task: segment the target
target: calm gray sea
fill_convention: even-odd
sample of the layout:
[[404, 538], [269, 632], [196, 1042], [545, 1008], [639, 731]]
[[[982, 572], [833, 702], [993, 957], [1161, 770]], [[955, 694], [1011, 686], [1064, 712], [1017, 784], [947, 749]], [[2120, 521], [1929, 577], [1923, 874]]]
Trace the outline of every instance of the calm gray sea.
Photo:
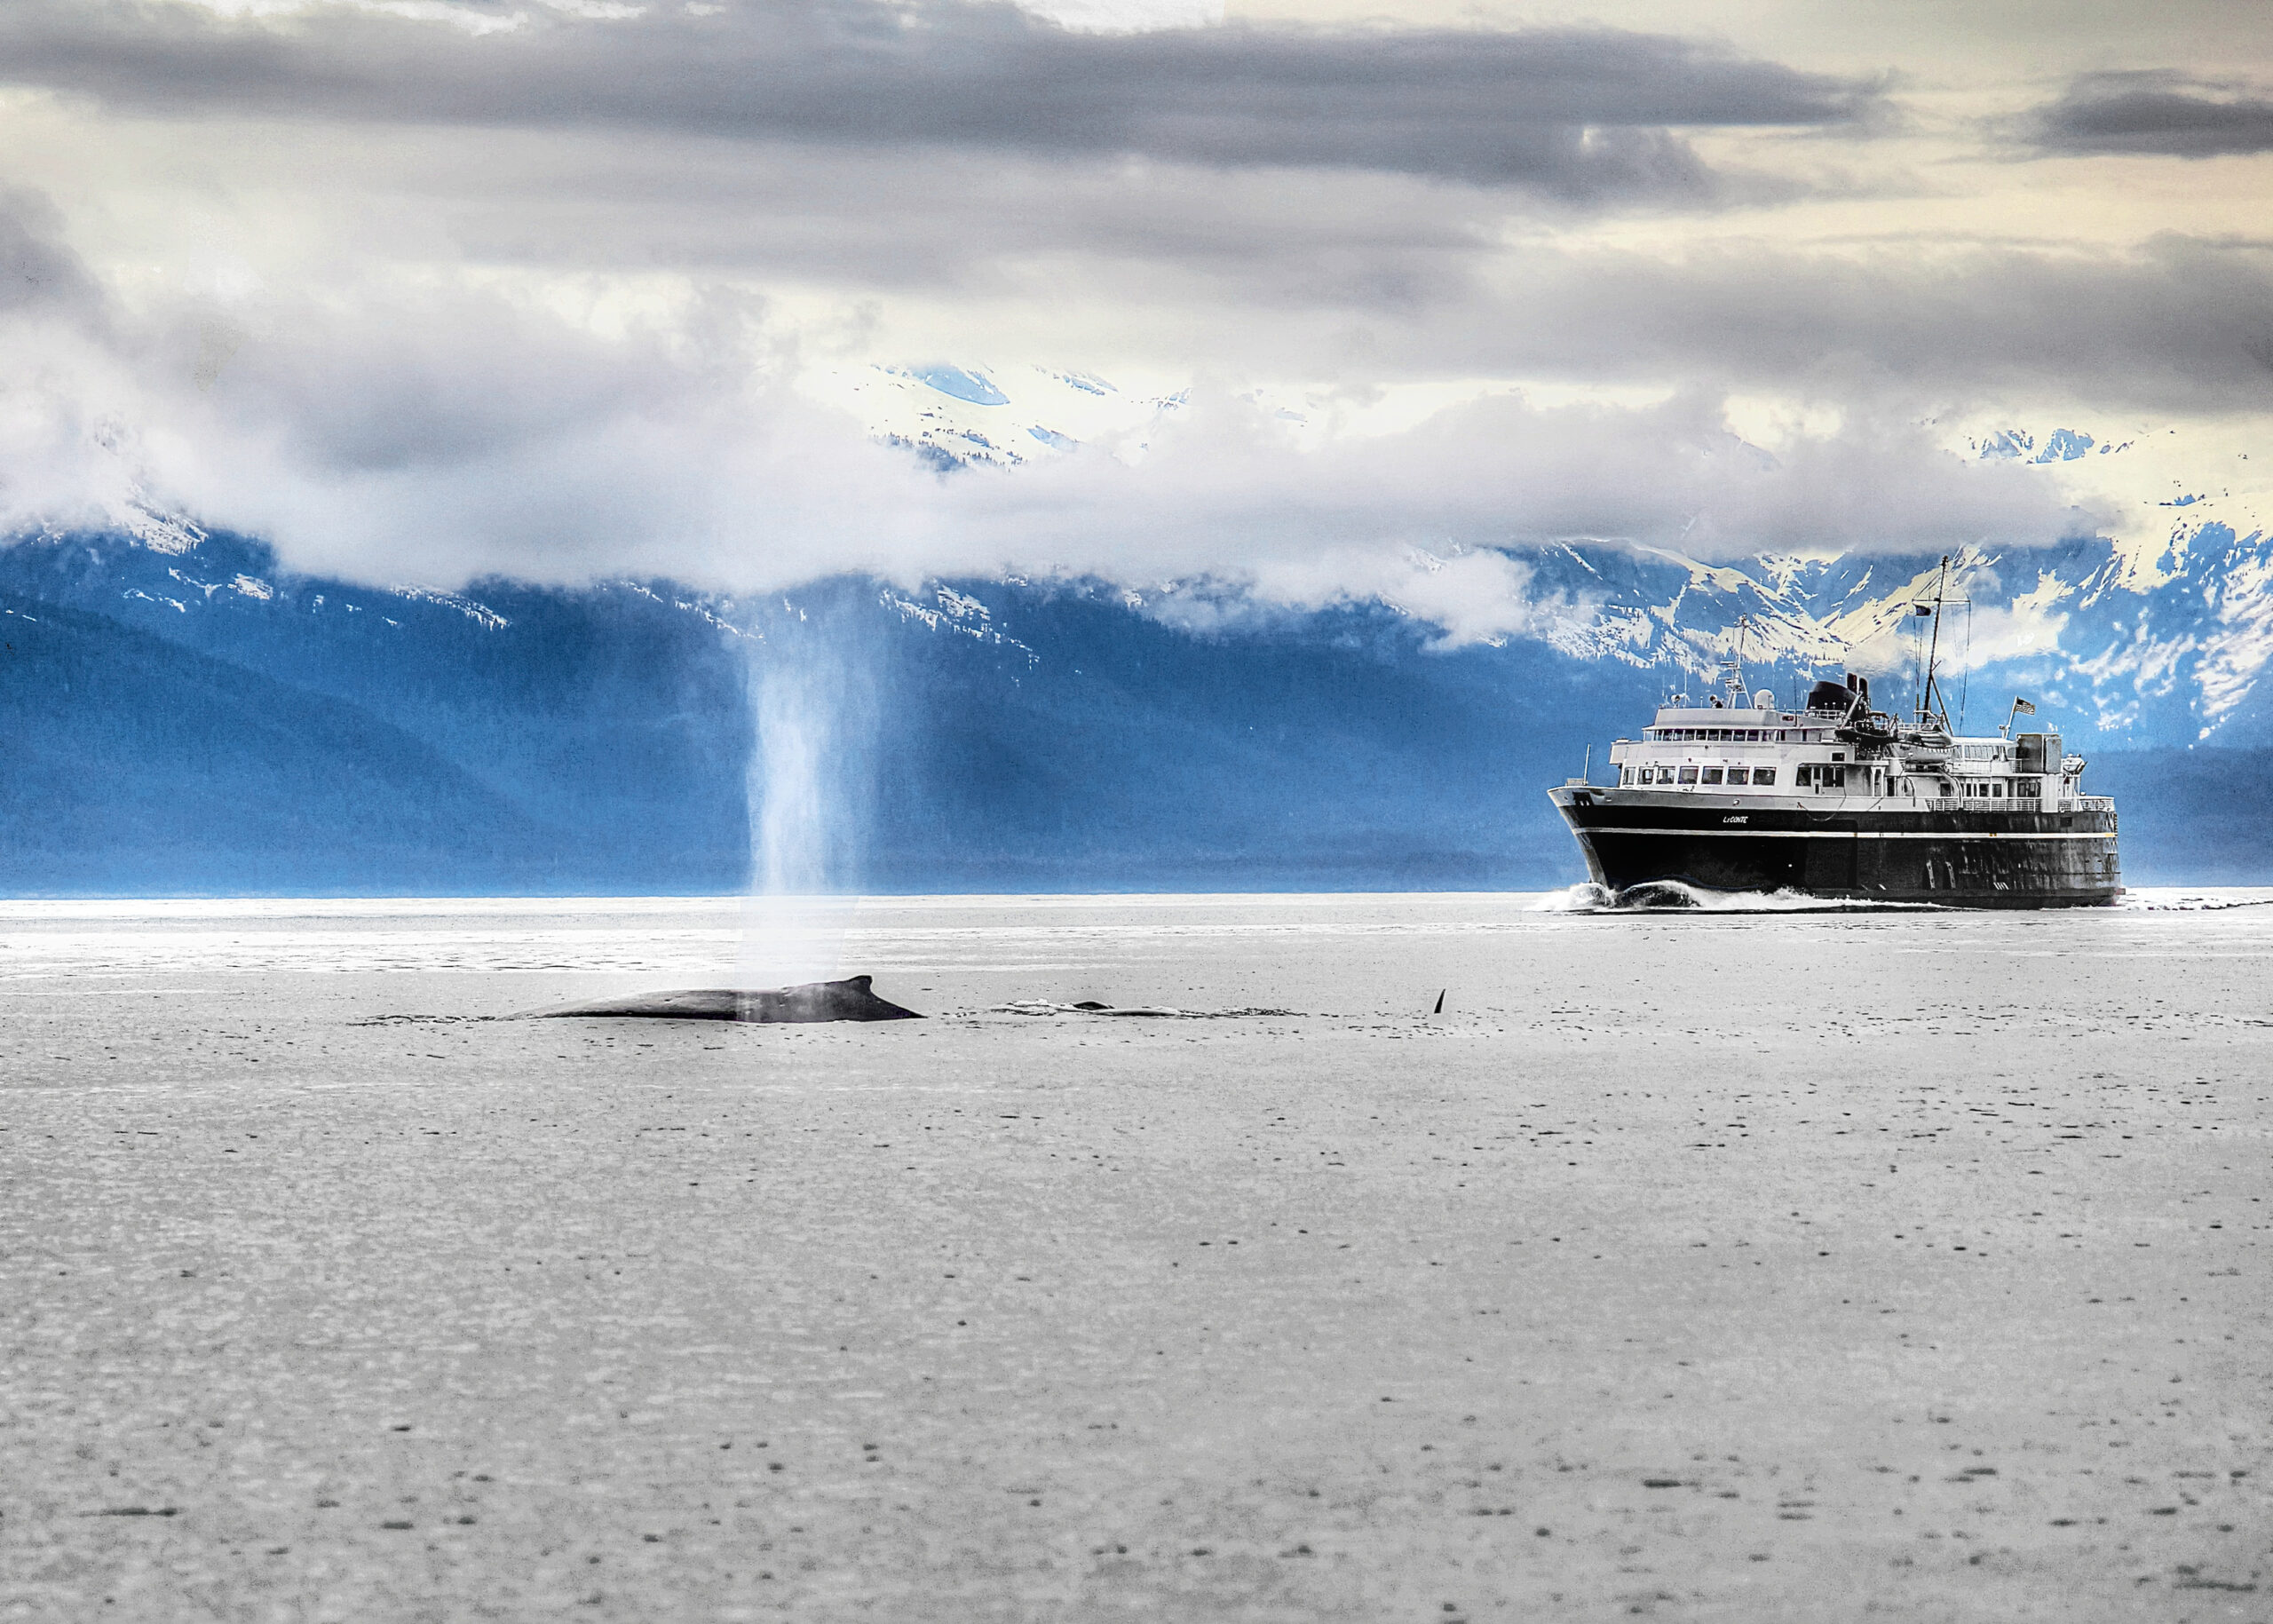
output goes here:
[[[2273, 1584], [2272, 891], [2139, 892], [2117, 908], [2059, 914], [1806, 911], [1760, 898], [1680, 915], [1588, 915], [1566, 896], [983, 897], [756, 904], [737, 899], [12, 902], [0, 920], [0, 1618], [174, 1620], [2262, 1620]], [[807, 1028], [518, 1018], [606, 993], [737, 983], [785, 967], [862, 973], [931, 1020]], [[1145, 1018], [1049, 1010], [1083, 999], [1184, 1011]]]

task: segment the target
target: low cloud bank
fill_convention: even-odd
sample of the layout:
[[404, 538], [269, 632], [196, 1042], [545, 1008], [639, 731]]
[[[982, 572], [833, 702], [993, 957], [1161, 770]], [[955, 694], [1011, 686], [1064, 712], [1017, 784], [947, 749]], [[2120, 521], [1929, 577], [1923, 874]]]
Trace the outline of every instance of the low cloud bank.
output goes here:
[[1849, 411], [1833, 429], [1780, 440], [1772, 454], [1730, 433], [1719, 392], [1681, 392], [1653, 405], [1540, 408], [1507, 392], [1471, 400], [1391, 434], [1308, 439], [1255, 400], [1202, 381], [1183, 409], [1129, 437], [1008, 468], [939, 472], [795, 386], [803, 358], [762, 303], [719, 295], [606, 330], [478, 288], [328, 289], [322, 300], [268, 298], [256, 310], [180, 305], [147, 315], [124, 315], [61, 242], [52, 210], [20, 197], [0, 217], [0, 340], [14, 361], [0, 389], [0, 520], [9, 531], [113, 524], [147, 508], [266, 537], [291, 566], [378, 581], [454, 584], [487, 573], [553, 582], [652, 574], [741, 591], [859, 571], [908, 582], [928, 575], [1065, 572], [1150, 589], [1173, 580], [1289, 609], [1388, 600], [1461, 641], [1524, 631], [1533, 619], [1527, 570], [1501, 551], [1577, 538], [1667, 547], [1707, 558], [1767, 550], [1917, 551], [1969, 539], [2026, 547], [2090, 528], [2028, 465], [1956, 457], [1913, 423]]

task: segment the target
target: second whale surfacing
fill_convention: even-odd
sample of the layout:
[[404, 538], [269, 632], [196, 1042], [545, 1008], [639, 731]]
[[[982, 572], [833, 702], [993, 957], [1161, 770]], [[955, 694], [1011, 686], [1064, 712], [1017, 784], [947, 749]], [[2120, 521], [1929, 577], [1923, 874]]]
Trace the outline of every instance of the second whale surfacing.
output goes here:
[[860, 975], [840, 980], [812, 983], [771, 990], [703, 989], [658, 993], [601, 1001], [535, 1012], [543, 1018], [613, 1018], [714, 1020], [765, 1024], [914, 1019], [924, 1017], [874, 994], [871, 976]]

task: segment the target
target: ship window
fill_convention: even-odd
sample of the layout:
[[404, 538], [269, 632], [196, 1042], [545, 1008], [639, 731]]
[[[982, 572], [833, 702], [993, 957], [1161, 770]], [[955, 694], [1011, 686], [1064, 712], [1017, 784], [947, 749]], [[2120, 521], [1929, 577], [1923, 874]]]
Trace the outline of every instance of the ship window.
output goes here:
[[1692, 785], [1698, 781], [1699, 770], [1696, 766], [1685, 766], [1679, 767], [1679, 783], [1685, 785]]
[[1953, 785], [1948, 780], [1941, 780], [1939, 786], [1940, 795], [1944, 797], [1952, 796], [1955, 793]]
[[1745, 785], [1748, 780], [1748, 770], [1743, 767], [1733, 767], [1727, 770], [1727, 782], [1731, 785]]
[[2016, 780], [2013, 788], [2015, 796], [2026, 798], [2038, 798], [2041, 793], [2040, 780], [2033, 779], [2021, 779]]
[[1723, 780], [1723, 769], [1717, 767], [1708, 767], [1702, 770], [1702, 782], [1707, 785], [1720, 785]]
[[1753, 780], [1755, 785], [1772, 785], [1776, 781], [1777, 771], [1774, 767], [1762, 767], [1753, 770]]
[[2000, 781], [1992, 783], [1991, 787], [1991, 793], [1994, 798], [2004, 798], [2005, 789], [2004, 784]]

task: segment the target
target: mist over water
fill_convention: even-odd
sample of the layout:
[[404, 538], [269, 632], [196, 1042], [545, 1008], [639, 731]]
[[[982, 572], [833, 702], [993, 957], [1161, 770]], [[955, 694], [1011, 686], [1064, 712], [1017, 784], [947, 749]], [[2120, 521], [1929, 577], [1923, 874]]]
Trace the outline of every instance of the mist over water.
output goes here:
[[843, 961], [844, 937], [858, 900], [865, 831], [875, 783], [876, 684], [874, 659], [851, 615], [840, 608], [772, 626], [749, 654], [748, 678], [755, 738], [748, 772], [752, 880], [743, 907], [744, 925], [739, 970], [743, 986], [765, 987], [834, 978], [849, 972]]

